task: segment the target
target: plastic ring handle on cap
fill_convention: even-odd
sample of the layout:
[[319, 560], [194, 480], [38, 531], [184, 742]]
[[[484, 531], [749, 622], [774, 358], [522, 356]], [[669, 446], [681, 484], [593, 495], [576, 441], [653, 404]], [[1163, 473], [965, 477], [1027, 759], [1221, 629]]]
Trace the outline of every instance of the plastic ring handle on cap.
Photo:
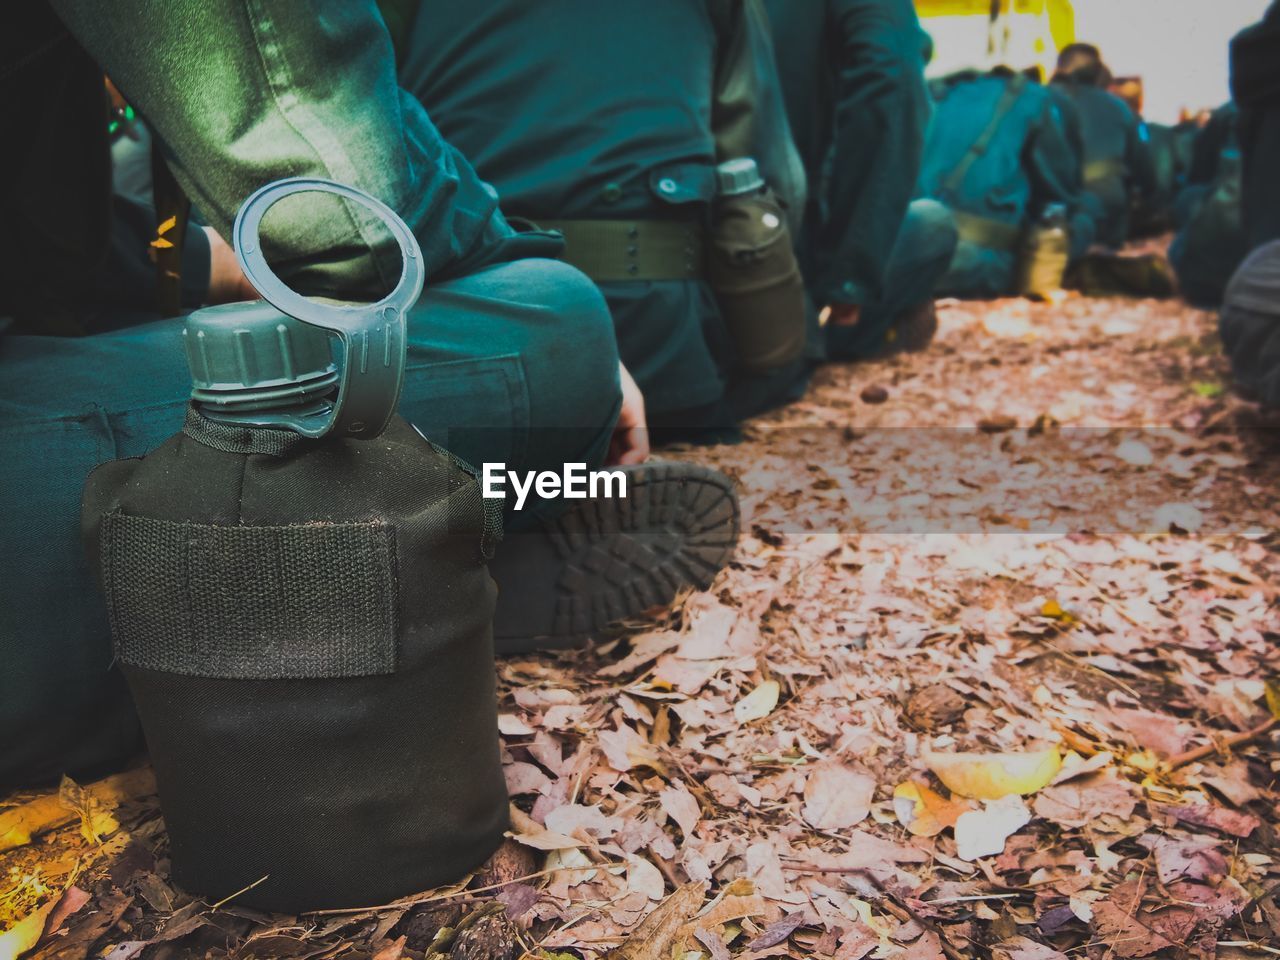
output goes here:
[[[332, 432], [346, 437], [372, 437], [380, 434], [395, 411], [403, 382], [406, 353], [406, 316], [421, 294], [426, 276], [419, 244], [407, 225], [391, 208], [356, 188], [321, 178], [289, 178], [272, 182], [253, 193], [239, 209], [231, 234], [237, 258], [247, 279], [269, 304], [287, 316], [336, 334], [341, 344], [342, 363], [340, 388], [329, 421], [318, 431], [307, 430], [308, 435], [321, 436]], [[385, 297], [375, 303], [338, 306], [314, 302], [292, 290], [273, 273], [262, 252], [259, 231], [262, 218], [274, 204], [285, 197], [304, 192], [330, 193], [359, 204], [378, 216], [398, 242], [402, 256], [402, 272], [396, 287]]]

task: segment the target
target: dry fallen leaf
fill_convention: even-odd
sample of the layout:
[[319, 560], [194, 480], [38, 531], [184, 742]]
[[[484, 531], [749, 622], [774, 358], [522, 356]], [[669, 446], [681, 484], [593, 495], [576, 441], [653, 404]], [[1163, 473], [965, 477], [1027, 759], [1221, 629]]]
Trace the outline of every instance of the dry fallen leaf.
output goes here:
[[778, 681], [766, 680], [735, 704], [733, 710], [735, 719], [742, 724], [765, 718], [771, 714], [779, 701], [780, 687]]
[[1120, 459], [1133, 466], [1142, 467], [1151, 466], [1154, 462], [1154, 455], [1148, 445], [1138, 440], [1130, 438], [1120, 443], [1115, 450], [1115, 455]]
[[654, 901], [659, 901], [665, 896], [665, 881], [660, 871], [648, 859], [638, 856], [630, 856], [627, 861], [627, 885], [630, 890], [644, 893], [647, 898]]
[[701, 812], [698, 802], [682, 783], [677, 782], [659, 794], [659, 800], [663, 810], [680, 829], [687, 841], [694, 838], [694, 831], [701, 817]]
[[954, 827], [960, 815], [975, 808], [970, 802], [963, 800], [948, 800], [925, 785], [907, 781], [896, 788], [894, 794], [894, 810], [899, 822], [915, 836], [934, 836], [949, 827]]
[[828, 762], [814, 768], [808, 775], [804, 791], [803, 817], [813, 828], [823, 830], [842, 830], [855, 825], [867, 818], [876, 784], [874, 779], [866, 774], [855, 771], [837, 762]]
[[703, 882], [691, 882], [679, 888], [650, 914], [623, 944], [605, 955], [608, 960], [656, 960], [670, 955], [680, 929], [698, 910], [704, 900], [707, 887]]
[[998, 855], [1004, 851], [1007, 839], [1031, 821], [1031, 813], [1022, 799], [1014, 793], [1000, 799], [987, 801], [983, 810], [967, 811], [959, 816], [955, 825], [955, 834], [957, 853], [961, 860], [972, 861], [982, 857]]

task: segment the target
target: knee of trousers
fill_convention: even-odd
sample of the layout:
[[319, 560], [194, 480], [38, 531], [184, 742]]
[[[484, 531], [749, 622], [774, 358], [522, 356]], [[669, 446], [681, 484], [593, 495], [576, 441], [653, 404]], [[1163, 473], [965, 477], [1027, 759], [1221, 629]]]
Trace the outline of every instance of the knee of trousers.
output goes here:
[[616, 334], [607, 304], [595, 284], [577, 269], [554, 260], [524, 259], [493, 268], [484, 274], [489, 295], [512, 308], [499, 311], [503, 322], [493, 330], [519, 352], [527, 392], [530, 432], [527, 457], [531, 468], [550, 469], [561, 462], [597, 462], [602, 459], [621, 404]]
[[1012, 295], [1014, 275], [1014, 258], [1012, 252], [993, 250], [966, 242], [960, 242], [946, 271], [935, 286], [935, 295], [941, 297], [955, 297], [969, 299], [993, 299]]
[[522, 355], [534, 407], [546, 406], [535, 419], [546, 425], [587, 426], [615, 407], [620, 396], [618, 374], [618, 350], [614, 326], [605, 299], [594, 283], [578, 270], [557, 260], [529, 259], [506, 265], [535, 321], [527, 327]]
[[903, 225], [904, 238], [913, 258], [922, 263], [937, 264], [938, 275], [945, 270], [955, 252], [959, 237], [953, 213], [942, 203], [928, 198], [922, 198], [910, 202]]

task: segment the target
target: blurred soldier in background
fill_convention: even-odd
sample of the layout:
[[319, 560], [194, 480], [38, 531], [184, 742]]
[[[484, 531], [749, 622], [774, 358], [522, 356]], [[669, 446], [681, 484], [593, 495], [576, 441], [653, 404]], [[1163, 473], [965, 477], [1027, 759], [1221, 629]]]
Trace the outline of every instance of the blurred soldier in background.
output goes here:
[[1194, 140], [1186, 184], [1177, 197], [1173, 214], [1178, 231], [1169, 249], [1169, 259], [1176, 272], [1181, 295], [1193, 305], [1209, 308], [1220, 304], [1228, 281], [1247, 253], [1241, 205], [1241, 161], [1236, 132], [1237, 110], [1234, 104], [1228, 103], [1214, 112]]
[[1261, 22], [1240, 32], [1231, 43], [1231, 84], [1233, 99], [1240, 110], [1237, 129], [1243, 162], [1243, 203], [1246, 234], [1249, 250], [1280, 236], [1280, 76], [1280, 0], [1269, 7]]
[[1019, 248], [1032, 226], [1047, 217], [1063, 225], [1069, 235], [1069, 256], [1077, 256], [1092, 242], [1092, 221], [1081, 213], [1080, 165], [1061, 111], [1047, 89], [1023, 76], [1002, 68], [987, 74], [964, 72], [937, 86], [940, 97], [927, 143], [919, 186], [922, 194], [945, 203], [954, 213], [960, 239], [952, 263], [936, 287], [937, 295], [990, 299], [1017, 293]]
[[1119, 247], [1128, 239], [1130, 211], [1135, 199], [1148, 197], [1156, 190], [1155, 174], [1144, 125], [1126, 103], [1106, 89], [1109, 74], [1095, 46], [1077, 43], [1063, 47], [1051, 87], [1055, 97], [1074, 106], [1078, 117], [1084, 152], [1082, 174], [1087, 210], [1095, 223], [1095, 241], [1110, 247]]
[[[1131, 211], [1130, 238], [1154, 236], [1168, 231], [1173, 225], [1173, 207], [1179, 191], [1185, 185], [1192, 140], [1200, 126], [1193, 121], [1186, 121], [1174, 126], [1142, 120], [1153, 173], [1153, 191], [1149, 194], [1136, 196]], [[1145, 87], [1141, 76], [1115, 77], [1109, 87], [1110, 92], [1120, 98], [1139, 119], [1143, 117]]]
[[1261, 22], [1238, 33], [1231, 44], [1231, 89], [1239, 111], [1236, 129], [1242, 155], [1242, 202], [1245, 248], [1251, 251], [1228, 285], [1220, 318], [1220, 333], [1237, 382], [1266, 406], [1280, 409], [1280, 175], [1280, 0], [1269, 7]]
[[859, 359], [898, 349], [922, 349], [937, 328], [931, 288], [949, 264], [957, 241], [950, 211], [936, 201], [923, 199], [911, 203], [932, 108], [923, 77], [925, 39], [910, 0], [766, 0], [790, 123], [805, 166], [810, 192], [799, 248], [806, 284], [816, 304], [831, 307], [825, 334], [830, 359]]
[[[714, 211], [718, 204], [718, 163], [751, 155], [784, 210], [764, 217], [777, 230], [800, 211], [799, 168], [781, 104], [765, 16], [754, 0], [669, 0], [603, 6], [590, 0], [543, 3], [491, 0], [467, 3], [421, 0], [402, 44], [400, 80], [427, 108], [442, 132], [498, 190], [505, 212], [565, 234], [565, 258], [598, 283], [612, 311], [621, 355], [642, 390], [654, 441], [717, 438], [739, 418], [798, 395], [808, 366], [802, 356], [763, 378], [739, 365], [740, 350], [709, 276]], [[793, 299], [768, 320], [795, 328], [803, 346], [805, 306], [797, 268]]]

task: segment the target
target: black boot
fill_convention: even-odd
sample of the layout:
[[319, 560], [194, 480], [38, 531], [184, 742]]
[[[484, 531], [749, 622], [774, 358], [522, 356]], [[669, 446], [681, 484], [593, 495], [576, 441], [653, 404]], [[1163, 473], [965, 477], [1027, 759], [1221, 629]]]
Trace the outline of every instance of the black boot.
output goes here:
[[671, 601], [685, 587], [706, 588], [732, 557], [739, 531], [739, 510], [731, 479], [722, 473], [696, 464], [662, 461], [618, 468], [627, 477], [626, 497], [586, 499], [536, 530], [509, 534], [488, 566], [499, 590], [494, 629], [495, 651], [500, 654], [581, 646], [588, 636], [609, 625]]
[[890, 345], [895, 351], [908, 352], [921, 352], [929, 346], [936, 335], [938, 324], [935, 303], [931, 299], [908, 308], [899, 315], [890, 331], [894, 335]]

